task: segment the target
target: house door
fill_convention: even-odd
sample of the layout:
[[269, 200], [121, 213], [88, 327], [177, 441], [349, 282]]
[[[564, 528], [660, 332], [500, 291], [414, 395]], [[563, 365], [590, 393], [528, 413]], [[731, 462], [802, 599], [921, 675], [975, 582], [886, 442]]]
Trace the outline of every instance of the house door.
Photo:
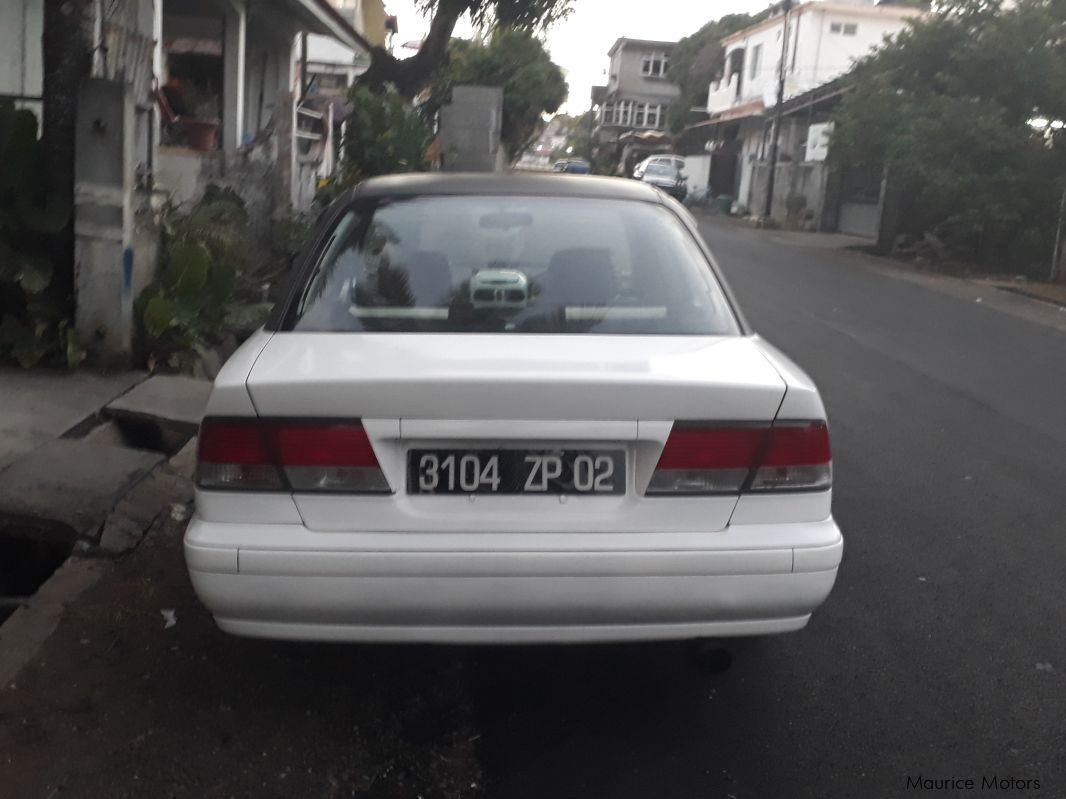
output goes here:
[[738, 190], [739, 162], [741, 147], [741, 141], [734, 139], [722, 143], [721, 147], [712, 153], [709, 184], [711, 196], [729, 195], [736, 198]]

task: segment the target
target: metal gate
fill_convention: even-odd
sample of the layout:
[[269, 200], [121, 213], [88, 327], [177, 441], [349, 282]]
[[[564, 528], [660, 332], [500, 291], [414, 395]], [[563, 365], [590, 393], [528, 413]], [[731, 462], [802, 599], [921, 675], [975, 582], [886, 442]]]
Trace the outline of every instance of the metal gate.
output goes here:
[[881, 202], [882, 170], [878, 168], [849, 168], [844, 170], [841, 176], [840, 202], [838, 221], [838, 232], [874, 239], [878, 237], [882, 209]]

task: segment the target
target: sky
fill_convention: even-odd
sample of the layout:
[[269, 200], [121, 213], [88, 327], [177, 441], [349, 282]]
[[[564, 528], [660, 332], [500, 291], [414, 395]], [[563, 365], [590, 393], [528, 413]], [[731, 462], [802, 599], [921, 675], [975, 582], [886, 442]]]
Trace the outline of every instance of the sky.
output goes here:
[[[673, 41], [695, 32], [705, 23], [731, 13], [760, 11], [770, 0], [643, 0], [575, 0], [572, 16], [547, 31], [546, 43], [552, 59], [566, 72], [570, 96], [561, 111], [577, 115], [589, 109], [591, 86], [606, 84], [607, 52], [618, 37]], [[428, 30], [428, 19], [417, 13], [414, 0], [385, 0], [387, 12], [398, 16], [399, 32], [395, 42], [418, 41]], [[454, 35], [465, 37], [472, 35], [469, 21], [461, 20]], [[402, 58], [406, 51], [396, 47], [396, 55]]]

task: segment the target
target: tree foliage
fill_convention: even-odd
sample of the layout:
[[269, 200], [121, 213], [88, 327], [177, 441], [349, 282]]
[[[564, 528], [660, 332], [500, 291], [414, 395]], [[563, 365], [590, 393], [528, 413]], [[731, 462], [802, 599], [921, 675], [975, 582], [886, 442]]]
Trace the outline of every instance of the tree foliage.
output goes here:
[[724, 49], [720, 43], [721, 39], [767, 17], [772, 12], [768, 9], [757, 14], [731, 14], [707, 23], [696, 32], [680, 40], [672, 51], [668, 77], [681, 88], [681, 95], [668, 108], [668, 121], [671, 130], [676, 133], [683, 128], [690, 108], [705, 105], [710, 83], [721, 76], [724, 65]]
[[556, 114], [552, 121], [558, 126], [559, 134], [566, 137], [566, 143], [551, 154], [554, 159], [568, 157], [581, 158], [592, 161], [593, 132], [595, 125], [595, 114], [591, 109], [579, 115]]
[[360, 84], [380, 93], [386, 85], [392, 85], [400, 95], [410, 100], [428, 86], [435, 71], [446, 62], [450, 42], [456, 23], [464, 14], [469, 15], [476, 27], [487, 30], [504, 29], [515, 29], [533, 32], [544, 29], [566, 18], [572, 10], [573, 0], [419, 0], [419, 9], [431, 16], [430, 28], [418, 53], [407, 59], [397, 59], [381, 46], [371, 50], [371, 65], [360, 79]]
[[53, 290], [59, 272], [52, 246], [71, 218], [70, 198], [52, 191], [42, 178], [48, 167], [49, 152], [39, 138], [36, 115], [27, 110], [18, 110], [9, 102], [0, 101], [0, 191], [0, 361], [14, 360], [27, 369], [42, 362], [75, 367], [86, 355], [78, 343], [63, 300], [66, 292], [60, 291], [58, 300]]
[[525, 150], [539, 132], [542, 114], [555, 112], [566, 99], [568, 88], [562, 70], [552, 62], [542, 43], [529, 31], [520, 29], [497, 28], [486, 44], [464, 40], [453, 40], [449, 49], [449, 64], [435, 76], [427, 109], [431, 112], [447, 101], [454, 86], [466, 85], [498, 86], [503, 88], [503, 100], [501, 139], [511, 159]]
[[1037, 134], [1029, 123], [1035, 116], [1066, 120], [1066, 0], [1020, 0], [1008, 9], [996, 0], [952, 0], [934, 15], [917, 22], [852, 70], [852, 88], [837, 111], [832, 153], [845, 166], [886, 166], [891, 183], [904, 198], [900, 232], [916, 236], [932, 232], [945, 242], [956, 256], [982, 262], [995, 269], [1007, 265], [1023, 268], [1050, 259], [1058, 199], [1066, 182], [1066, 139], [1060, 133]]
[[342, 144], [341, 183], [347, 185], [378, 175], [423, 170], [426, 165], [426, 149], [432, 137], [432, 132], [422, 116], [390, 86], [380, 93], [375, 93], [357, 83], [348, 93], [353, 109]]

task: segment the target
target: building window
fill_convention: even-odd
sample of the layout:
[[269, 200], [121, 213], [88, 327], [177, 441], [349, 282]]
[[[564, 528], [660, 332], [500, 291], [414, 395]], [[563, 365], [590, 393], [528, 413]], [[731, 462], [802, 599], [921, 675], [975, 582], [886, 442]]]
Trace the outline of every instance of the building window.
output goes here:
[[762, 43], [754, 46], [751, 53], [751, 61], [750, 65], [749, 78], [753, 80], [757, 76], [761, 63]]
[[602, 124], [609, 125], [614, 123], [614, 116], [615, 106], [613, 102], [606, 102], [601, 111], [601, 116], [600, 120]]
[[616, 103], [614, 114], [614, 124], [622, 126], [630, 126], [632, 122], [633, 101], [623, 100]]
[[650, 128], [659, 129], [662, 121], [662, 106], [650, 104], [647, 106], [646, 119], [646, 126]]
[[857, 35], [857, 24], [853, 23], [843, 24], [843, 34], [846, 36], [853, 36]]
[[841, 34], [847, 36], [853, 36], [857, 35], [857, 23], [850, 23], [832, 22], [830, 25], [830, 34]]
[[669, 55], [660, 52], [644, 54], [641, 70], [642, 75], [649, 77], [665, 77], [669, 68]]
[[635, 107], [634, 122], [634, 126], [639, 127], [645, 127], [646, 111], [646, 103], [637, 103]]

